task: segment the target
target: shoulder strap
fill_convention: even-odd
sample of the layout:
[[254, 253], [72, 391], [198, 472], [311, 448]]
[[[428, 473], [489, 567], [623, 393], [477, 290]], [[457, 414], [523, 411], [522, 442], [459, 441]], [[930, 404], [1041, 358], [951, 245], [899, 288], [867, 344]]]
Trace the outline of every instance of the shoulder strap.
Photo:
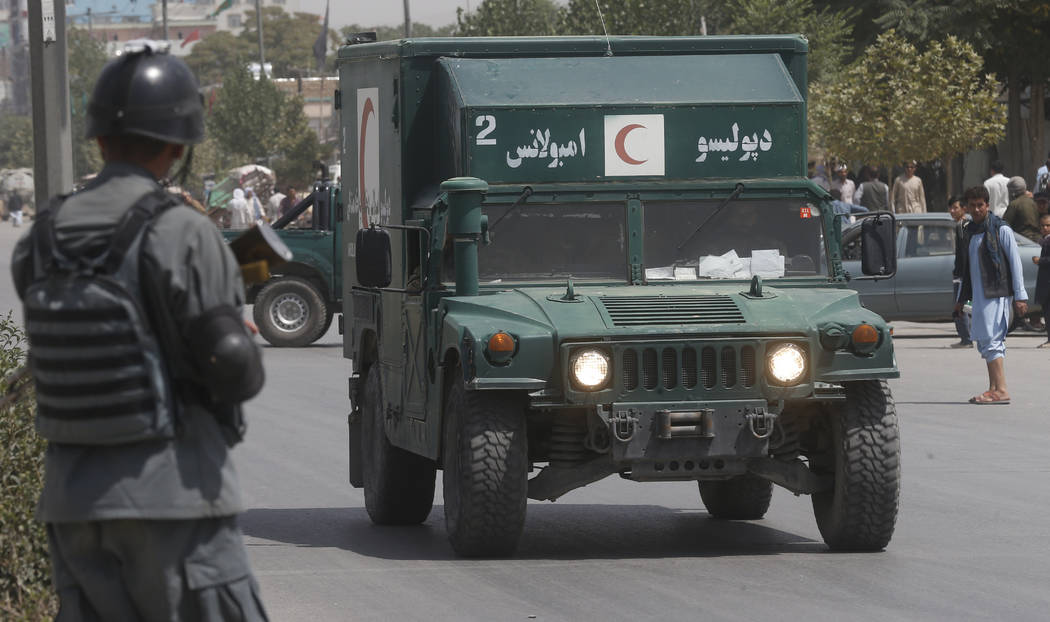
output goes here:
[[175, 198], [165, 190], [158, 189], [143, 196], [127, 211], [118, 224], [111, 239], [110, 246], [105, 256], [103, 271], [107, 273], [113, 273], [121, 266], [128, 250], [148, 225], [161, 213], [171, 207], [177, 205]]
[[49, 201], [47, 207], [38, 214], [35, 220], [32, 231], [32, 253], [34, 269], [34, 279], [40, 279], [57, 264], [68, 265], [69, 261], [58, 249], [54, 227], [54, 222], [57, 212], [64, 202], [71, 195], [65, 194], [52, 197]]

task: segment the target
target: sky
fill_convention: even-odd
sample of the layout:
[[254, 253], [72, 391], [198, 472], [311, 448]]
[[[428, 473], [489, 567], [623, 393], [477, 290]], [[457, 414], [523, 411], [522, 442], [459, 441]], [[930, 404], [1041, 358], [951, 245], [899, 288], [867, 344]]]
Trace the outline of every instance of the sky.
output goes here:
[[[364, 26], [389, 25], [404, 24], [403, 0], [331, 0], [330, 27], [337, 30], [342, 26], [354, 23]], [[424, 23], [433, 26], [442, 26], [456, 22], [456, 9], [461, 6], [465, 10], [476, 9], [482, 0], [410, 0], [410, 15], [413, 22]], [[301, 5], [304, 11], [310, 11], [323, 15], [326, 0], [301, 0]]]

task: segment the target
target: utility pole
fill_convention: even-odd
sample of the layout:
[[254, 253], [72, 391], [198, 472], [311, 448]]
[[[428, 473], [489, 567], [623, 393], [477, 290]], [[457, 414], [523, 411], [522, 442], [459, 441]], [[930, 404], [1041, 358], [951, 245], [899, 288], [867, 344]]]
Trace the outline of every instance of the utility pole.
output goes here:
[[259, 52], [260, 76], [266, 76], [263, 36], [261, 11], [260, 4], [260, 0], [255, 0], [255, 4], [257, 23], [258, 44]]
[[167, 0], [162, 0], [162, 36], [165, 41], [169, 40], [168, 25], [167, 4]]
[[71, 129], [67, 69], [65, 10], [65, 0], [36, 0], [28, 3], [29, 41], [34, 157], [34, 177], [35, 201], [38, 209], [44, 209], [50, 196], [70, 191], [73, 185]]
[[406, 38], [411, 37], [411, 30], [412, 32], [410, 13], [410, 0], [404, 0], [403, 4], [404, 8], [404, 33]]

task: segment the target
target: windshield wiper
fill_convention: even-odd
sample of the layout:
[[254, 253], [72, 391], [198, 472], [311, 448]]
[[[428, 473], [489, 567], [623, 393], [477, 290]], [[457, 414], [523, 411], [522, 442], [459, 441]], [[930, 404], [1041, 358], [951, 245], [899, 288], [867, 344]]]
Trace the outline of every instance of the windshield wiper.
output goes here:
[[517, 209], [521, 205], [533, 194], [532, 188], [526, 185], [517, 199], [507, 210], [502, 216], [493, 223], [489, 225], [488, 230], [493, 231], [498, 224], [511, 213]]
[[738, 183], [732, 193], [724, 199], [724, 201], [706, 218], [694, 230], [682, 243], [677, 246], [676, 251], [679, 251], [695, 237], [707, 223], [732, 201], [739, 197], [744, 190], [744, 184]]

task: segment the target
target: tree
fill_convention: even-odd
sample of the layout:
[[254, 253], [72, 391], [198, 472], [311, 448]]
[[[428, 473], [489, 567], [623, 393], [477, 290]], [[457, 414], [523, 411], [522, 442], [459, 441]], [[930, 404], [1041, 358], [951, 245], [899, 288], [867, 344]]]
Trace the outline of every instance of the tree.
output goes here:
[[102, 159], [94, 139], [85, 139], [87, 109], [95, 83], [108, 59], [102, 42], [92, 36], [88, 31], [77, 28], [67, 30], [67, 46], [69, 93], [71, 108], [71, 133], [73, 152], [73, 173], [75, 178], [98, 172], [102, 167]]
[[303, 100], [297, 96], [289, 96], [280, 91], [272, 81], [266, 78], [255, 79], [245, 66], [237, 67], [227, 75], [223, 86], [217, 93], [208, 122], [208, 129], [221, 153], [204, 153], [205, 165], [213, 164], [213, 171], [220, 172], [229, 166], [219, 166], [227, 161], [223, 154], [237, 154], [241, 158], [237, 165], [260, 160], [271, 163], [279, 179], [298, 184], [305, 184], [313, 179], [313, 162], [327, 157], [331, 146], [322, 146], [309, 126], [303, 111]]
[[[263, 22], [263, 38], [266, 61], [273, 66], [273, 77], [284, 78], [296, 77], [313, 74], [316, 63], [313, 53], [313, 47], [322, 26], [319, 15], [298, 12], [293, 15], [287, 13], [279, 6], [263, 6], [262, 10]], [[258, 32], [254, 10], [245, 11], [245, 28], [238, 37], [248, 44], [253, 60], [257, 61]], [[334, 30], [329, 29], [327, 34], [328, 42], [338, 41]]]
[[714, 32], [718, 24], [725, 20], [724, 3], [707, 0], [667, 0], [657, 3], [647, 0], [599, 0], [600, 15], [594, 0], [569, 0], [564, 21], [564, 34], [581, 35], [602, 35], [607, 31], [609, 35], [696, 35], [702, 33], [701, 20], [702, 16], [709, 32]]
[[257, 45], [254, 49], [250, 43], [225, 31], [221, 31], [212, 34], [197, 43], [185, 60], [197, 77], [201, 85], [221, 84], [224, 76], [232, 68], [249, 62], [257, 52]]
[[[404, 37], [404, 29], [403, 24], [394, 26], [380, 25], [365, 27], [358, 24], [352, 24], [339, 29], [344, 41], [354, 34], [365, 32], [376, 32], [378, 41], [383, 41], [399, 39]], [[412, 37], [448, 37], [454, 35], [457, 27], [454, 23], [439, 27], [435, 27], [425, 24], [412, 22]]]
[[0, 116], [0, 168], [33, 168], [33, 136], [32, 119], [27, 116], [4, 114]]
[[853, 23], [859, 12], [852, 8], [837, 10], [815, 8], [812, 0], [735, 0], [732, 4], [726, 32], [734, 34], [756, 34], [801, 33], [808, 38], [810, 46], [808, 62], [808, 75], [811, 82], [819, 82], [834, 76], [845, 64], [851, 53]]
[[467, 13], [461, 8], [457, 8], [457, 36], [547, 36], [561, 34], [564, 11], [552, 0], [484, 0], [474, 11]]
[[[1030, 174], [1042, 161], [1045, 137], [1046, 93], [1050, 83], [1050, 71], [1045, 60], [1050, 54], [1050, 2], [1033, 0], [886, 0], [887, 10], [877, 21], [882, 27], [895, 27], [909, 40], [920, 43], [941, 37], [946, 33], [954, 34], [972, 43], [985, 62], [985, 69], [995, 74], [1007, 88], [1010, 145], [1013, 149], [1005, 158], [1008, 169]], [[1022, 119], [1022, 93], [1030, 88], [1028, 119]], [[1029, 159], [1024, 162], [1021, 146], [1026, 138], [1029, 145]]]
[[995, 100], [999, 87], [992, 76], [981, 76], [982, 60], [969, 44], [954, 37], [931, 42], [926, 51], [922, 52], [891, 30], [878, 37], [874, 45], [834, 81], [811, 85], [810, 128], [832, 155], [845, 159], [889, 166], [910, 159], [925, 161], [947, 157], [993, 144], [1002, 137], [1006, 119], [1004, 107]]

